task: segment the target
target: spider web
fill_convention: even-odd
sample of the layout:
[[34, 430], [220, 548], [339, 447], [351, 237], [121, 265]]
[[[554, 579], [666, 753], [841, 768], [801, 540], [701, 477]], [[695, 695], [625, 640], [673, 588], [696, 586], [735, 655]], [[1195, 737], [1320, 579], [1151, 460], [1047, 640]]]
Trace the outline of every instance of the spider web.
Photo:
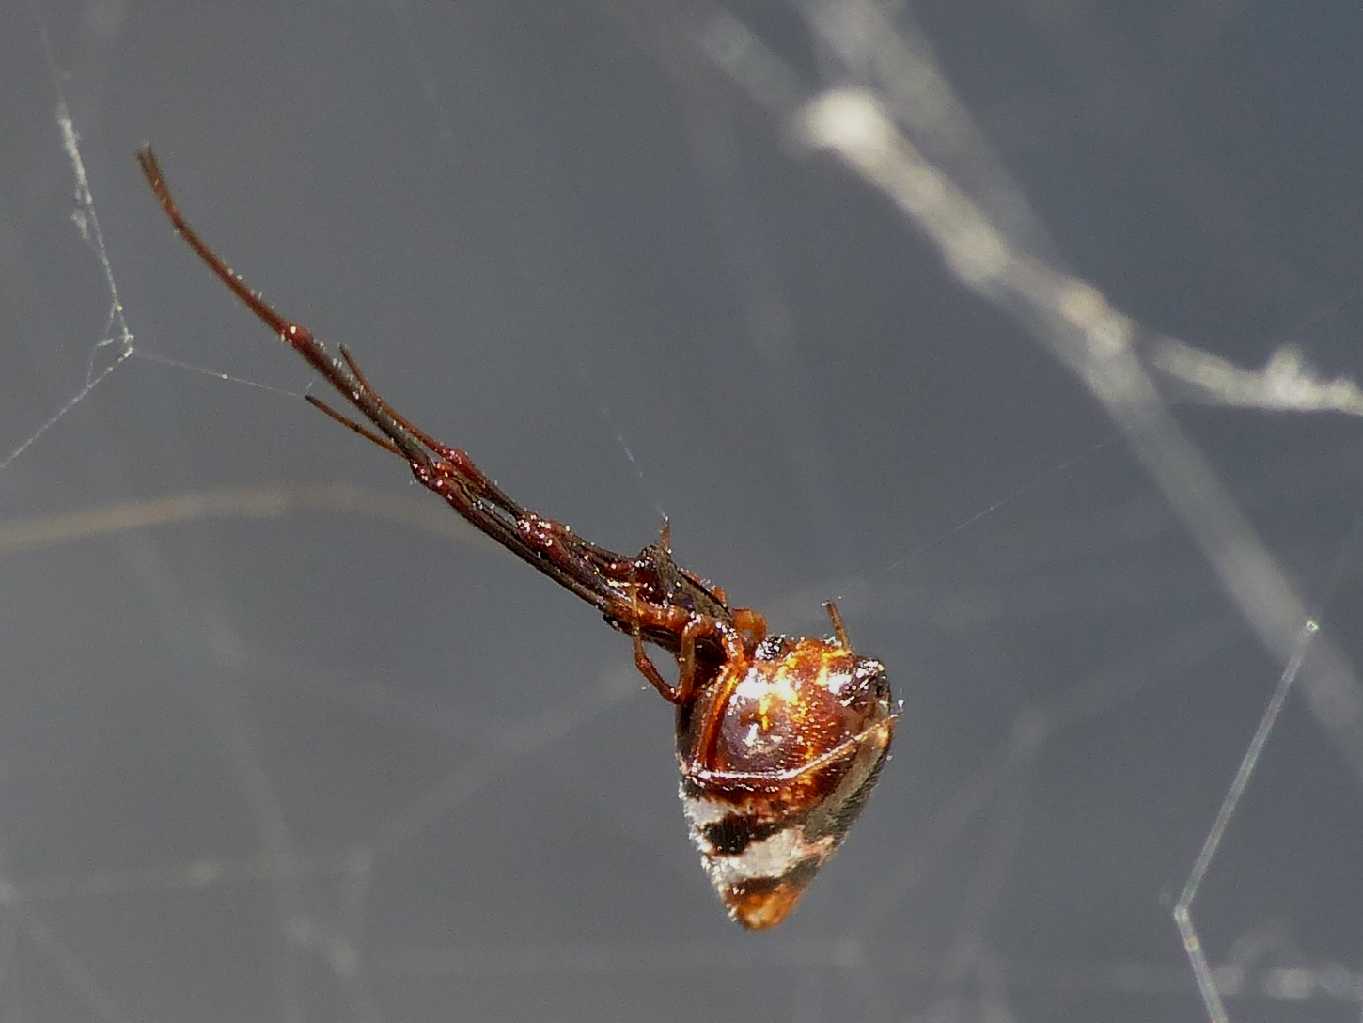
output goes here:
[[[858, 3], [774, 5], [405, 5], [364, 10], [66, 4], [19, 12], [2, 38], [7, 96], [0, 237], [10, 370], [0, 411], [3, 699], [0, 751], [0, 1008], [12, 1019], [948, 1019], [1361, 1019], [1358, 880], [1363, 711], [1358, 660], [1360, 254], [1353, 11], [1316, 14], [1269, 5], [1005, 6], [983, 13]], [[838, 595], [858, 646], [886, 660], [907, 708], [893, 763], [854, 834], [789, 924], [769, 935], [736, 934], [708, 894], [675, 803], [669, 712], [641, 688], [620, 638], [404, 484], [402, 470], [301, 406], [310, 378], [182, 251], [146, 194], [130, 154], [153, 141], [188, 215], [281, 309], [354, 348], [377, 384], [426, 428], [471, 450], [511, 493], [619, 549], [647, 543], [666, 508], [680, 558], [792, 633], [822, 629], [819, 600]]]

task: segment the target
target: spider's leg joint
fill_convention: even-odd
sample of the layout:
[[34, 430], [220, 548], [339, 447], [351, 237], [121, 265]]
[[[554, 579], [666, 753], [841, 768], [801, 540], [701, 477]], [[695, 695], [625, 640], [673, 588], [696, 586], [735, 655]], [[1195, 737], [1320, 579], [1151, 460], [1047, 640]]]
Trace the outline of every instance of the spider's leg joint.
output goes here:
[[281, 340], [293, 347], [304, 347], [313, 345], [315, 341], [313, 334], [306, 326], [289, 322], [281, 333]]

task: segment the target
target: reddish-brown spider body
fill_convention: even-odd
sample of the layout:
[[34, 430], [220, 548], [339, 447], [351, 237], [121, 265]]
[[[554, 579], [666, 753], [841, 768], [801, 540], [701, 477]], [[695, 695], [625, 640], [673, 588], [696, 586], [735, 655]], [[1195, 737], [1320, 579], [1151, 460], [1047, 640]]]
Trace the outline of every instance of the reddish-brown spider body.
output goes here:
[[[311, 395], [306, 399], [328, 416], [406, 462], [416, 480], [487, 536], [597, 609], [609, 624], [631, 637], [635, 666], [663, 698], [677, 707], [677, 743], [683, 806], [707, 872], [734, 919], [752, 930], [774, 926], [789, 914], [810, 880], [836, 849], [864, 804], [888, 753], [896, 715], [883, 666], [853, 652], [835, 605], [825, 604], [836, 632], [832, 639], [766, 637], [766, 621], [756, 610], [731, 607], [724, 592], [673, 562], [667, 525], [658, 541], [631, 558], [590, 543], [565, 524], [528, 510], [508, 496], [462, 450], [441, 443], [402, 416], [376, 392], [344, 345], [334, 354], [304, 326], [286, 319], [245, 284], [184, 220], [148, 147], [137, 154], [150, 187], [176, 230], [213, 272], [280, 339], [306, 360], [373, 426], [361, 425]], [[665, 680], [644, 649], [648, 642], [675, 656], [679, 671], [675, 685]]]
[[678, 709], [678, 756], [682, 777], [680, 798], [707, 873], [733, 919], [753, 930], [774, 926], [788, 915], [814, 875], [834, 853], [864, 805], [888, 753], [895, 717], [886, 673], [879, 662], [855, 655], [842, 640], [775, 636], [762, 641], [745, 664], [728, 664], [692, 702]]

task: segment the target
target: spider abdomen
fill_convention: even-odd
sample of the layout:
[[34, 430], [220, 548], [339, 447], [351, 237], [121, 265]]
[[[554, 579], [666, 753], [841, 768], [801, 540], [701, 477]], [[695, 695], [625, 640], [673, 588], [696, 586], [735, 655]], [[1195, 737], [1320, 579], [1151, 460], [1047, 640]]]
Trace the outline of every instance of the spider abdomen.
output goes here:
[[812, 878], [834, 853], [864, 804], [886, 758], [893, 732], [894, 712], [884, 669], [876, 660], [857, 656], [834, 640], [773, 637], [761, 644], [747, 664], [722, 671], [691, 706], [681, 709], [678, 722], [678, 755], [682, 774], [681, 800], [705, 869], [732, 918], [751, 930], [774, 926], [789, 914]]

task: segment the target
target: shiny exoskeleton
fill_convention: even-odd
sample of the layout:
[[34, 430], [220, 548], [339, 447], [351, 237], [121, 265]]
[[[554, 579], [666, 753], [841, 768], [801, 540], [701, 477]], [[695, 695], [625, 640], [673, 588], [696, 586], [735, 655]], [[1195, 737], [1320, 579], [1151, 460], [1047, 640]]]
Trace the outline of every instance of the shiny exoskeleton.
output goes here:
[[893, 734], [895, 712], [884, 666], [847, 648], [844, 638], [818, 639], [777, 636], [764, 639], [746, 663], [728, 667], [690, 704], [678, 710], [677, 752], [682, 776], [680, 797], [705, 869], [733, 918], [749, 929], [762, 929], [779, 923], [790, 913], [811, 879], [833, 854], [863, 807], [885, 761]]
[[[609, 624], [632, 637], [635, 666], [663, 697], [677, 707], [681, 796], [707, 871], [734, 919], [753, 930], [773, 926], [787, 916], [813, 875], [833, 853], [860, 811], [887, 755], [895, 719], [883, 666], [853, 653], [836, 606], [826, 604], [836, 632], [832, 639], [767, 637], [765, 618], [752, 609], [731, 607], [724, 592], [673, 562], [668, 530], [634, 557], [621, 555], [579, 537], [569, 526], [531, 511], [509, 497], [460, 449], [443, 444], [402, 416], [376, 392], [344, 345], [334, 354], [303, 325], [285, 318], [244, 283], [184, 220], [149, 147], [137, 154], [148, 184], [178, 233], [215, 274], [275, 335], [308, 362], [371, 426], [349, 418], [313, 396], [305, 399], [328, 416], [407, 463], [416, 480], [484, 534], [597, 609]], [[669, 652], [678, 664], [677, 682], [667, 683], [645, 650], [646, 642]]]

